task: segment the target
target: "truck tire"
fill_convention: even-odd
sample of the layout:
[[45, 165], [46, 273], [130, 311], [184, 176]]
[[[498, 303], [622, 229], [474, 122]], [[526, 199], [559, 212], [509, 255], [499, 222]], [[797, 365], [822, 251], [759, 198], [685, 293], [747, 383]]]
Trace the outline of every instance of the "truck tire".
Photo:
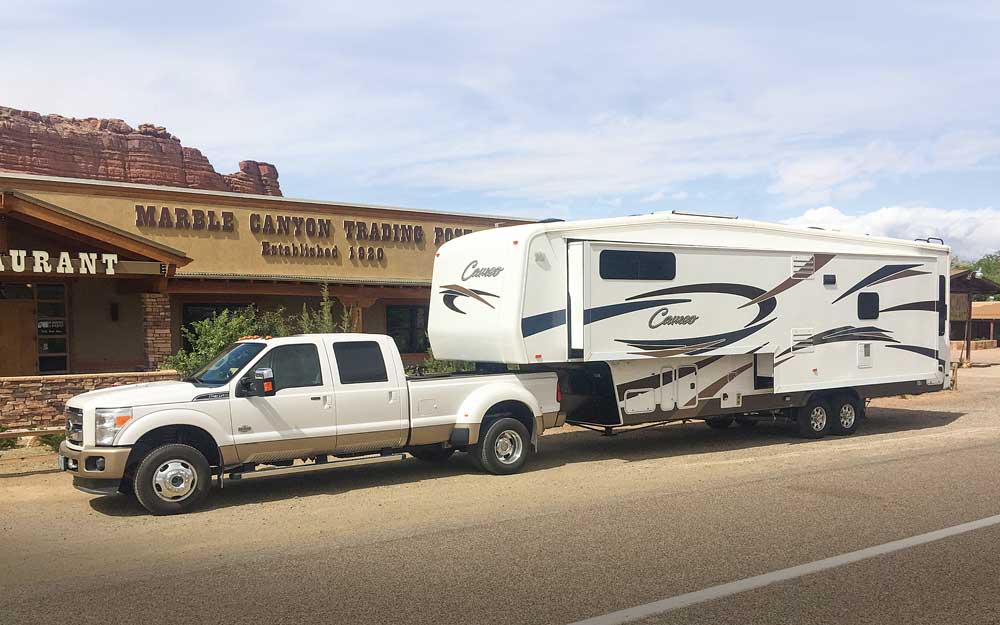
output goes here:
[[705, 420], [705, 422], [710, 428], [717, 429], [727, 429], [731, 427], [734, 421], [734, 417], [713, 417]]
[[448, 461], [455, 452], [455, 448], [433, 447], [418, 447], [407, 450], [413, 457], [424, 462], [440, 464]]
[[799, 435], [804, 438], [815, 439], [823, 438], [830, 430], [832, 418], [830, 405], [820, 397], [813, 397], [806, 405], [797, 409], [796, 419]]
[[193, 447], [182, 444], [166, 444], [154, 449], [143, 458], [135, 473], [134, 489], [136, 497], [142, 506], [155, 515], [171, 515], [189, 511], [201, 502], [207, 495], [211, 486], [211, 474], [208, 462], [202, 453]]
[[489, 423], [479, 442], [468, 450], [475, 464], [487, 472], [499, 475], [515, 474], [523, 467], [532, 449], [528, 430], [520, 421], [505, 416]]
[[852, 434], [856, 431], [858, 424], [858, 420], [863, 417], [863, 408], [861, 403], [851, 395], [846, 394], [835, 397], [832, 403], [830, 432], [835, 435], [848, 435]]

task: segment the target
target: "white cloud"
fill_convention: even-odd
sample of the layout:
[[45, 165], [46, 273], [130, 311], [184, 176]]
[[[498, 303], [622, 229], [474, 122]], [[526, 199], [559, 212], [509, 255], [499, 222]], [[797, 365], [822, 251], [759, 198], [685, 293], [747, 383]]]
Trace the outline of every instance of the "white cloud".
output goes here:
[[953, 255], [966, 259], [977, 259], [983, 255], [1000, 250], [1000, 210], [989, 208], [971, 210], [967, 209], [945, 209], [929, 207], [885, 207], [871, 212], [855, 215], [849, 215], [832, 206], [824, 206], [807, 210], [800, 216], [783, 221], [787, 224], [801, 226], [814, 226], [847, 232], [912, 240], [919, 238], [938, 237], [951, 247]]
[[653, 193], [643, 197], [638, 201], [641, 203], [648, 203], [657, 202], [663, 200], [666, 196], [665, 191], [657, 191]]
[[671, 199], [681, 201], [685, 200], [689, 198], [689, 194], [685, 191], [679, 191], [670, 195]]

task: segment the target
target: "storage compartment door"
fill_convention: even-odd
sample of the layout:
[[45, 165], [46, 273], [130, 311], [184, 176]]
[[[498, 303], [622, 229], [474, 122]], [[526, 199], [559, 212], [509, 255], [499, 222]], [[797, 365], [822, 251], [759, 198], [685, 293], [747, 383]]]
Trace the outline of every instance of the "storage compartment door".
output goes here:
[[567, 243], [567, 264], [568, 306], [569, 310], [568, 323], [570, 358], [582, 358], [584, 347], [585, 319], [584, 311], [586, 307], [585, 290], [586, 262], [586, 242], [575, 241]]
[[698, 402], [698, 367], [691, 365], [677, 368], [677, 389], [676, 393], [677, 399], [677, 407], [680, 409], [690, 409], [696, 407]]

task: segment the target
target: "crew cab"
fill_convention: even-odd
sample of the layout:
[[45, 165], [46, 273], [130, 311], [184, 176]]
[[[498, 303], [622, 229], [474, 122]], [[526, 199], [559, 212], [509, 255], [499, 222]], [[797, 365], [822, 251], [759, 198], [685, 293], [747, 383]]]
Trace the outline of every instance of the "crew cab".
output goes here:
[[68, 437], [60, 447], [60, 467], [73, 474], [74, 487], [93, 494], [131, 493], [154, 515], [185, 512], [203, 500], [210, 491], [213, 475], [237, 477], [264, 465], [288, 466], [297, 460], [327, 463], [330, 456], [348, 458], [405, 452], [428, 462], [446, 462], [456, 450], [468, 452], [480, 468], [497, 475], [518, 472], [534, 450], [543, 429], [560, 425], [556, 374], [547, 372], [445, 375], [408, 379], [395, 343], [389, 336], [368, 334], [321, 334], [237, 341], [196, 374], [185, 380], [131, 385], [91, 391], [70, 399], [65, 407]]

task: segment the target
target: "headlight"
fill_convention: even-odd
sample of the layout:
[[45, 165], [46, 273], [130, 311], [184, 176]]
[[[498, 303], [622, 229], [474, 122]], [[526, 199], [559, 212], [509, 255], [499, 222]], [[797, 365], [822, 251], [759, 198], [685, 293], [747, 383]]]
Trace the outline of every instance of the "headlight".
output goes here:
[[97, 408], [95, 411], [96, 433], [96, 444], [103, 446], [111, 446], [117, 433], [132, 419], [132, 409], [128, 407], [126, 408]]

